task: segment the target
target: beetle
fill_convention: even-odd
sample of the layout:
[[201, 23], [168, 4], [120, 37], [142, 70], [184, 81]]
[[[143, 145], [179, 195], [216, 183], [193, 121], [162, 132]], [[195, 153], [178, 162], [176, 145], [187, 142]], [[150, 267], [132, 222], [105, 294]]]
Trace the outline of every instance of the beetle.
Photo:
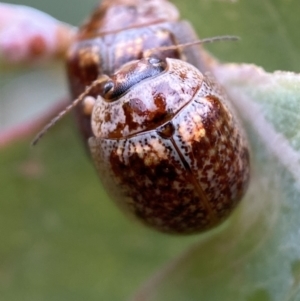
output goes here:
[[[163, 232], [178, 233], [191, 233], [204, 231], [221, 223], [233, 210], [243, 195], [247, 186], [249, 177], [249, 155], [247, 145], [236, 121], [228, 107], [227, 100], [220, 88], [210, 79], [204, 76], [195, 67], [180, 60], [170, 59], [160, 60], [156, 58], [148, 58], [127, 64], [111, 77], [104, 80], [92, 112], [92, 127], [95, 137], [89, 138], [89, 144], [94, 161], [104, 185], [117, 203], [131, 212], [145, 223]], [[128, 74], [132, 80], [128, 82]]]
[[[135, 60], [144, 58], [147, 49], [159, 48], [163, 46], [168, 46], [184, 44], [191, 41], [198, 40], [197, 36], [189, 23], [185, 21], [180, 21], [178, 11], [174, 5], [168, 1], [164, 0], [104, 0], [95, 8], [91, 16], [87, 20], [79, 29], [74, 42], [68, 51], [66, 64], [71, 94], [73, 99], [77, 98], [85, 89], [89, 85], [100, 76], [104, 74], [110, 76], [117, 70], [126, 63]], [[163, 58], [170, 57], [187, 61], [201, 70], [205, 72], [205, 65], [199, 53], [199, 47], [186, 47], [184, 48], [174, 48], [170, 50], [156, 52], [156, 58]], [[91, 128], [90, 111], [86, 109], [86, 103], [82, 103], [76, 109], [76, 113], [80, 129], [85, 143], [87, 142], [89, 137], [94, 136]], [[97, 91], [89, 94], [92, 96], [97, 97]]]
[[[75, 42], [70, 48], [67, 59], [67, 67], [71, 91], [75, 101], [49, 125], [51, 126], [63, 115], [75, 106], [82, 135], [91, 153], [94, 162], [105, 188], [119, 206], [147, 225], [163, 232], [178, 234], [186, 234], [203, 232], [220, 224], [230, 215], [246, 192], [250, 177], [250, 161], [248, 144], [243, 130], [225, 93], [212, 76], [207, 74], [199, 53], [195, 49], [181, 48], [181, 44], [191, 39], [194, 33], [190, 26], [185, 21], [176, 21], [178, 11], [169, 2], [162, 0], [139, 1], [127, 0], [110, 0], [102, 3], [78, 32]], [[145, 55], [150, 48], [150, 55]], [[44, 130], [37, 138], [44, 134]]]

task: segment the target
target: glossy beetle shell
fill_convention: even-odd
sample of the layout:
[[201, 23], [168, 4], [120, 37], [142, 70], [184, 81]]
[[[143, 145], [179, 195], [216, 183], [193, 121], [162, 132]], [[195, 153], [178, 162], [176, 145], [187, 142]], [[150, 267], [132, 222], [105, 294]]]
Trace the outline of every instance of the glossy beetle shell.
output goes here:
[[[176, 45], [192, 41], [198, 39], [189, 23], [184, 21], [178, 21], [179, 14], [174, 5], [167, 1], [163, 0], [104, 0], [94, 11], [92, 15], [79, 30], [75, 41], [69, 50], [67, 58], [67, 68], [71, 91], [74, 100], [96, 79], [103, 74], [111, 75], [122, 66], [126, 63], [134, 60], [143, 58], [144, 52], [148, 49], [156, 48], [161, 46]], [[203, 71], [204, 66], [199, 55], [199, 46], [193, 46], [182, 49], [165, 51], [156, 53], [156, 56], [163, 59], [167, 57], [176, 58], [187, 61]], [[90, 115], [85, 112], [83, 104], [76, 108], [76, 113], [80, 128], [84, 141], [93, 136]], [[91, 95], [97, 98], [97, 92]]]
[[[107, 93], [100, 90], [92, 113], [92, 125], [94, 137], [88, 139], [92, 155], [100, 176], [108, 192], [119, 205], [148, 225], [164, 232], [185, 234], [204, 231], [213, 227], [222, 222], [234, 209], [246, 191], [249, 179], [249, 152], [243, 133], [229, 106], [226, 97], [218, 85], [190, 64], [176, 59], [166, 59], [165, 70], [147, 78], [138, 81], [111, 99], [106, 98]], [[116, 85], [123, 82], [128, 75], [128, 71], [142, 70], [141, 64], [149, 65], [149, 59], [131, 63], [118, 71], [109, 81]]]

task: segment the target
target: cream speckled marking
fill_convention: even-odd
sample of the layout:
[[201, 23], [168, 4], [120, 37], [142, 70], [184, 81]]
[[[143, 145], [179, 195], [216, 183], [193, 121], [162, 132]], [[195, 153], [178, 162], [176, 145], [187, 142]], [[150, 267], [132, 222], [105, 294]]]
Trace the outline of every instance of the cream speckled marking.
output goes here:
[[89, 46], [91, 47], [84, 48], [79, 50], [80, 65], [83, 69], [84, 68], [90, 65], [99, 65], [100, 61], [99, 51], [100, 51], [99, 47], [95, 46]]

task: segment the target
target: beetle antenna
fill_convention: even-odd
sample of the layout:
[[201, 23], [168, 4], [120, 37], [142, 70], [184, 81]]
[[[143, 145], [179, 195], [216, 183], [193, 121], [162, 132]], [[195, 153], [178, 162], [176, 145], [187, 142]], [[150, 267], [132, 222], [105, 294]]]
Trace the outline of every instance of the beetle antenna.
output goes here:
[[85, 91], [81, 94], [75, 100], [56, 116], [47, 124], [44, 127], [35, 137], [31, 143], [32, 146], [35, 146], [39, 141], [48, 131], [51, 128], [61, 119], [75, 107], [81, 102], [82, 102], [87, 95], [91, 92], [93, 88], [100, 84], [104, 81], [107, 80], [107, 76], [103, 75], [94, 81], [93, 82], [90, 86], [86, 87]]
[[209, 43], [212, 43], [222, 41], [235, 41], [240, 40], [240, 38], [236, 36], [225, 35], [223, 36], [219, 36], [207, 38], [201, 39], [203, 40], [198, 40], [186, 43], [175, 45], [165, 46], [154, 48], [149, 49], [144, 52], [144, 56], [146, 57], [151, 56], [148, 54], [150, 54], [157, 51], [161, 51], [172, 50], [180, 48], [183, 48], [191, 46]]

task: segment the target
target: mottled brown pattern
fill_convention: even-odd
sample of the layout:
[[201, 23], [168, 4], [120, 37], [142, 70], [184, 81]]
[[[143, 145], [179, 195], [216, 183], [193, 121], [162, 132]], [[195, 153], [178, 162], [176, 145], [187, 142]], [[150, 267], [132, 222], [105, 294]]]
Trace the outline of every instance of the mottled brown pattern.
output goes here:
[[[245, 193], [249, 179], [249, 154], [244, 135], [222, 90], [209, 75], [203, 76], [197, 69], [204, 70], [204, 66], [199, 55], [197, 46], [174, 50], [152, 52], [153, 56], [162, 60], [166, 58], [177, 58], [183, 61], [167, 59], [168, 68], [159, 75], [149, 78], [142, 78], [127, 89], [122, 89], [122, 80], [131, 79], [125, 64], [142, 59], [149, 49], [189, 42], [197, 38], [187, 22], [177, 21], [178, 11], [166, 0], [105, 0], [95, 10], [90, 19], [80, 28], [75, 42], [69, 50], [67, 64], [71, 92], [74, 99], [79, 95], [99, 77], [105, 75], [111, 77], [116, 73], [120, 75], [119, 90], [106, 94], [103, 83], [96, 86], [89, 94], [87, 100], [96, 100], [92, 111], [83, 104], [75, 109], [84, 141], [89, 141], [90, 150], [101, 179], [108, 192], [120, 207], [146, 224], [163, 232], [187, 234], [204, 231], [222, 222], [234, 209]], [[188, 60], [195, 68], [182, 62]]]
[[[163, 232], [188, 234], [207, 230], [221, 223], [233, 210], [241, 199], [245, 192], [249, 181], [249, 154], [243, 133], [240, 129], [235, 118], [229, 110], [226, 97], [210, 78], [206, 78], [202, 81], [200, 76], [195, 78], [194, 85], [197, 89], [194, 95], [189, 95], [189, 102], [184, 104], [178, 112], [165, 124], [159, 124], [155, 129], [143, 131], [137, 134], [117, 139], [104, 139], [99, 136], [90, 140], [91, 151], [100, 175], [108, 191], [120, 206], [124, 208], [146, 224]], [[193, 66], [180, 62], [182, 70], [188, 71]], [[168, 71], [172, 73], [172, 68], [177, 69], [178, 65], [171, 60]], [[117, 100], [121, 103], [126, 100], [125, 96]], [[165, 94], [166, 102], [172, 96]], [[156, 82], [159, 86], [159, 76]]]
[[[146, 50], [163, 46], [179, 44], [196, 39], [195, 35], [191, 27], [185, 22], [176, 21], [178, 17], [178, 13], [174, 6], [167, 1], [161, 0], [150, 1], [140, 0], [109, 0], [101, 2], [92, 15], [79, 30], [75, 42], [69, 50], [67, 58], [67, 69], [71, 92], [73, 100], [85, 91], [86, 87], [90, 85], [95, 79], [103, 74], [110, 75], [114, 74], [116, 70], [126, 63], [138, 59], [142, 58]], [[193, 52], [195, 48], [191, 47], [183, 50], [155, 51], [155, 56], [162, 59], [168, 57], [186, 59], [196, 65], [198, 64], [199, 54]], [[75, 110], [82, 135], [85, 142], [94, 135], [91, 129], [91, 118], [84, 113], [83, 105], [79, 105]], [[98, 93], [95, 92], [89, 94], [96, 98]]]

